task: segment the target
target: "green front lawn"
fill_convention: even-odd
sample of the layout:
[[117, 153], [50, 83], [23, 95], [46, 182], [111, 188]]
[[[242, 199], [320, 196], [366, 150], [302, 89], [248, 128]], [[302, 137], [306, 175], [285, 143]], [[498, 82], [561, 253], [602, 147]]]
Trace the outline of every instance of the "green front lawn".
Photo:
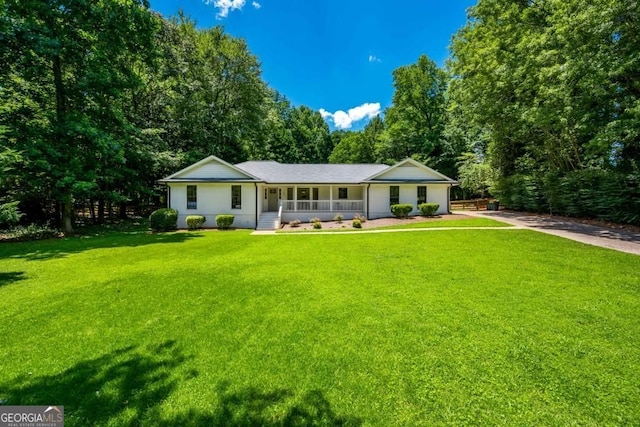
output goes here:
[[64, 404], [66, 425], [361, 425], [638, 425], [640, 421], [640, 258], [530, 231], [506, 229], [363, 234], [253, 236], [245, 231], [157, 234], [116, 232], [93, 237], [0, 245], [0, 400], [10, 404]]
[[415, 221], [412, 219], [407, 220], [407, 224], [401, 224], [388, 226], [378, 227], [378, 229], [409, 229], [432, 228], [459, 228], [482, 227], [511, 227], [511, 225], [504, 222], [495, 220], [488, 218], [464, 218], [466, 219], [444, 220], [431, 220]]

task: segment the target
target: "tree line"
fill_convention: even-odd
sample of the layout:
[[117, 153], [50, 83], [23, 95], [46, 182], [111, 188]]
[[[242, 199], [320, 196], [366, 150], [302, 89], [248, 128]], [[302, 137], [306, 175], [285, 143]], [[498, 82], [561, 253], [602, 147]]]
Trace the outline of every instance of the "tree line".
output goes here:
[[213, 153], [232, 163], [252, 159], [297, 163], [391, 163], [410, 156], [460, 181], [467, 196], [482, 195], [488, 190], [512, 208], [601, 217], [635, 223], [640, 222], [639, 160], [640, 156], [640, 88], [638, 3], [605, 0], [592, 4], [583, 0], [545, 0], [533, 1], [481, 0], [469, 12], [468, 22], [453, 38], [449, 63], [442, 69], [426, 56], [393, 71], [394, 93], [392, 105], [360, 131], [330, 130], [318, 111], [294, 105], [262, 80], [259, 60], [242, 40], [228, 35], [221, 26], [201, 30], [183, 14], [168, 19], [150, 11], [146, 0], [0, 0], [0, 163], [0, 229], [4, 210], [19, 209], [29, 221], [55, 220], [68, 232], [73, 228], [74, 204], [86, 200], [99, 223], [109, 206], [156, 204], [163, 193], [156, 180]]
[[469, 22], [453, 37], [449, 92], [450, 108], [459, 110], [459, 117], [469, 135], [474, 135], [479, 163], [492, 168], [492, 190], [509, 208], [595, 218], [640, 224], [640, 3], [636, 1], [604, 0], [481, 0], [469, 12]]

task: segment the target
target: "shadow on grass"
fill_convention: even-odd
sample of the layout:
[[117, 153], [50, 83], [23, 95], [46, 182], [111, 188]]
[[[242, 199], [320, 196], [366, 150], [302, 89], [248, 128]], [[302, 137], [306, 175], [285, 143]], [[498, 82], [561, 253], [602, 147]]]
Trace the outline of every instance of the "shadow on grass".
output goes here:
[[32, 260], [46, 260], [54, 258], [61, 258], [69, 255], [94, 249], [124, 247], [134, 247], [162, 243], [180, 243], [203, 236], [197, 234], [176, 232], [172, 233], [152, 233], [144, 231], [136, 232], [115, 232], [104, 235], [90, 236], [77, 236], [61, 239], [5, 244], [0, 246], [0, 258], [12, 258]]
[[176, 414], [165, 415], [161, 406], [180, 384], [199, 375], [192, 369], [186, 377], [175, 372], [185, 372], [184, 365], [189, 363], [191, 357], [184, 355], [174, 341], [167, 341], [155, 346], [129, 346], [94, 359], [82, 361], [58, 374], [39, 376], [23, 375], [8, 382], [0, 383], [0, 405], [61, 405], [65, 407], [65, 426], [103, 425], [134, 426], [140, 425], [169, 426], [306, 426], [314, 425], [333, 426], [359, 426], [363, 424], [362, 419], [337, 414], [322, 392], [318, 390], [309, 391], [300, 396], [286, 389], [265, 391], [252, 387], [233, 389], [227, 382], [217, 387], [218, 400], [209, 409], [196, 410], [187, 408]]
[[132, 346], [114, 351], [99, 358], [83, 361], [56, 375], [46, 376], [33, 376], [25, 375], [6, 383], [0, 384], [0, 400], [9, 405], [44, 405], [53, 404], [65, 406], [65, 424], [70, 426], [99, 425], [109, 424], [126, 426], [131, 425], [138, 425], [141, 418], [153, 418], [153, 413], [162, 402], [175, 388], [178, 382], [172, 375], [172, 371], [187, 361], [187, 357], [178, 349], [173, 341], [167, 341], [157, 346], [146, 348], [139, 348]]
[[330, 403], [320, 390], [312, 390], [297, 398], [292, 391], [281, 389], [265, 392], [253, 387], [232, 391], [227, 383], [218, 388], [219, 401], [213, 412], [207, 414], [190, 411], [168, 420], [161, 421], [158, 425], [167, 426], [229, 426], [233, 427], [250, 426], [362, 426], [363, 421], [355, 417], [338, 415], [332, 408]]
[[26, 279], [25, 273], [16, 271], [14, 272], [0, 272], [0, 287], [22, 280]]

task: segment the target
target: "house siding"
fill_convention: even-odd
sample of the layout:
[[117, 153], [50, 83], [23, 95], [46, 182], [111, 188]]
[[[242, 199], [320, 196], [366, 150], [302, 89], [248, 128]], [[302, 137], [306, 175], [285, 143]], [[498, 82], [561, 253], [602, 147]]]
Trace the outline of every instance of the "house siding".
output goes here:
[[186, 217], [190, 215], [203, 215], [206, 220], [202, 227], [209, 228], [216, 228], [215, 216], [221, 214], [231, 214], [235, 216], [233, 227], [244, 228], [256, 228], [256, 213], [256, 189], [254, 184], [233, 184], [242, 186], [242, 209], [231, 209], [231, 185], [222, 183], [197, 183], [197, 209], [187, 209], [186, 184], [170, 183], [170, 191], [169, 206], [178, 211], [178, 228], [186, 228]]
[[448, 213], [448, 185], [438, 184], [402, 184], [372, 184], [369, 190], [369, 218], [374, 219], [392, 216], [389, 206], [390, 194], [390, 186], [397, 185], [400, 191], [399, 203], [404, 204], [410, 204], [415, 207], [411, 214], [415, 215], [420, 213], [417, 207], [417, 186], [427, 185], [427, 202], [432, 203], [436, 203], [440, 204], [437, 214], [444, 214]]

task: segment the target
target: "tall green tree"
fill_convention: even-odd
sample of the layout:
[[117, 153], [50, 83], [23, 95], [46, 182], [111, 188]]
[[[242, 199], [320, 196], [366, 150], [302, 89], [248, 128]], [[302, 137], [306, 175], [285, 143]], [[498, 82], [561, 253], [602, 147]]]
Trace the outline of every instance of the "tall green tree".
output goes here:
[[415, 64], [401, 67], [393, 71], [394, 87], [393, 105], [385, 111], [385, 121], [386, 131], [378, 145], [378, 156], [381, 161], [392, 162], [408, 157], [415, 157], [422, 161], [430, 161], [436, 168], [438, 160], [443, 151], [443, 135], [445, 119], [446, 100], [445, 96], [448, 80], [447, 74], [425, 55], [422, 55]]
[[231, 37], [220, 27], [200, 30], [196, 28], [194, 22], [180, 16], [173, 22], [176, 42], [165, 65], [164, 73], [172, 77], [174, 97], [171, 108], [176, 125], [175, 143], [178, 149], [187, 153], [186, 160], [191, 162], [213, 154], [232, 162], [247, 160], [250, 141], [258, 135], [264, 116], [263, 101], [267, 95], [265, 83], [261, 79], [261, 72], [258, 60], [248, 49], [244, 40]]
[[[5, 105], [0, 119], [7, 130], [4, 136], [12, 148], [22, 153], [24, 160], [23, 186], [27, 193], [48, 196], [59, 204], [64, 231], [73, 231], [72, 220], [74, 195], [87, 193], [98, 186], [98, 179], [107, 175], [124, 161], [122, 148], [128, 136], [128, 124], [122, 113], [120, 99], [126, 92], [140, 83], [135, 71], [137, 63], [153, 50], [154, 23], [146, 2], [131, 0], [107, 1], [70, 0], [52, 1], [24, 0], [7, 0], [1, 11], [4, 20], [2, 39], [10, 46], [1, 53], [14, 64], [4, 79], [0, 101]], [[9, 96], [18, 101], [12, 106]]]
[[329, 162], [334, 163], [374, 163], [376, 160], [376, 147], [384, 131], [384, 121], [378, 116], [372, 118], [362, 131], [356, 132], [348, 131], [334, 132], [335, 135], [339, 135], [339, 141], [335, 144], [332, 152], [329, 158]]
[[256, 138], [254, 138], [249, 146], [249, 155], [251, 159], [260, 160], [274, 160], [283, 163], [294, 163], [298, 161], [298, 148], [292, 134], [291, 120], [294, 108], [286, 97], [274, 89], [268, 88], [266, 97], [263, 102], [264, 114], [264, 118], [261, 129]]
[[295, 161], [299, 163], [326, 163], [333, 149], [329, 128], [319, 112], [304, 106], [299, 107], [294, 107], [291, 113], [287, 124], [291, 132], [291, 135], [295, 144], [293, 148], [295, 155]]
[[[640, 65], [637, 50], [640, 27], [640, 5], [636, 2], [569, 0], [512, 1], [502, 0], [481, 0], [470, 11], [470, 21], [454, 38], [452, 45], [453, 57], [450, 68], [460, 85], [458, 98], [465, 113], [480, 128], [487, 129], [489, 142], [487, 153], [492, 164], [499, 172], [498, 188], [512, 199], [527, 202], [518, 204], [528, 209], [560, 211], [578, 215], [582, 212], [590, 215], [601, 210], [624, 211], [629, 208], [618, 202], [623, 197], [633, 201], [627, 205], [640, 206], [636, 190], [640, 158], [638, 140], [640, 125], [638, 80]], [[589, 202], [572, 199], [576, 183], [588, 183], [582, 193], [589, 193]], [[594, 183], [606, 183], [600, 190]], [[625, 217], [640, 219], [635, 213]], [[579, 209], [588, 205], [600, 208]]]

